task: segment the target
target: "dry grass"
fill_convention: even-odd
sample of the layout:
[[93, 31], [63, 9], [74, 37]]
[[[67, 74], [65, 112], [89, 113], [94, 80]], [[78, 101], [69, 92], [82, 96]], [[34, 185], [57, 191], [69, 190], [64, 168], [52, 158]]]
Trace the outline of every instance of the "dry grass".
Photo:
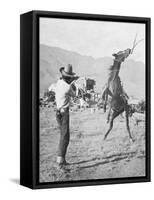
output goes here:
[[99, 179], [120, 177], [145, 176], [145, 128], [144, 115], [137, 115], [137, 117], [142, 119], [138, 126], [135, 126], [133, 118], [130, 119], [130, 125], [133, 136], [135, 139], [135, 143], [130, 143], [125, 125], [125, 120], [119, 116], [115, 121], [113, 129], [109, 135], [107, 140], [103, 141], [103, 137], [108, 127], [106, 123], [106, 114], [104, 114], [102, 110], [98, 110], [92, 114], [89, 108], [81, 112], [82, 111], [70, 112], [71, 118], [70, 127], [71, 137], [66, 159], [71, 164], [62, 169], [58, 169], [55, 164], [56, 154], [59, 138], [59, 132], [55, 117], [55, 112], [53, 108], [41, 108], [40, 111], [40, 182], [66, 181], [73, 180]]

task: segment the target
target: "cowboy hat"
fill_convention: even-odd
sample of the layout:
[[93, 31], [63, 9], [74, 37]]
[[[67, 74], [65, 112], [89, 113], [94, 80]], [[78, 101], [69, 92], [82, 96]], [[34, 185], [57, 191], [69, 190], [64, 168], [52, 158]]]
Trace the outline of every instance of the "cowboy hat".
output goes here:
[[63, 76], [70, 77], [74, 77], [75, 73], [73, 73], [72, 69], [72, 65], [70, 64], [66, 65], [68, 66], [62, 67], [61, 67], [59, 71], [60, 71]]

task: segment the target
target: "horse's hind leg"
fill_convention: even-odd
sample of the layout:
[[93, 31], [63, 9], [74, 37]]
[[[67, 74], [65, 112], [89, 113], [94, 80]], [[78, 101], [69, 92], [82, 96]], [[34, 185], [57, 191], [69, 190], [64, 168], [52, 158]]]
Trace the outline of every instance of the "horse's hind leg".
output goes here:
[[130, 130], [129, 123], [129, 116], [128, 109], [125, 110], [126, 118], [126, 122], [127, 132], [128, 130], [130, 140], [134, 142], [134, 138], [133, 140]]
[[110, 107], [107, 118], [107, 123], [109, 123], [110, 119], [111, 112], [111, 108]]
[[110, 123], [109, 128], [104, 137], [104, 141], [106, 139], [110, 131], [112, 130], [113, 126], [113, 122], [116, 117], [121, 113], [124, 111], [122, 110], [118, 112], [117, 111], [113, 111], [113, 114], [112, 112]]

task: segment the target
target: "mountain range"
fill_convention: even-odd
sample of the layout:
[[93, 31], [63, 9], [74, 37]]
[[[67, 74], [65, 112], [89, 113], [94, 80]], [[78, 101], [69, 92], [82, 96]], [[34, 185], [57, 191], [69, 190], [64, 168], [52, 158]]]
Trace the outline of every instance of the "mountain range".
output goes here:
[[[40, 94], [47, 90], [51, 83], [55, 83], [60, 76], [59, 67], [63, 67], [69, 63], [73, 65], [73, 70], [78, 76], [82, 76], [94, 79], [96, 80], [96, 91], [101, 92], [102, 89], [107, 80], [109, 69], [113, 62], [113, 57], [108, 57], [94, 58], [91, 56], [80, 55], [80, 54], [76, 52], [70, 51], [57, 47], [52, 47], [45, 45], [41, 44], [40, 47]], [[132, 60], [130, 55], [121, 66], [120, 72], [120, 76], [123, 86], [125, 90], [129, 96], [133, 96], [137, 98], [145, 98], [145, 66], [143, 62]]]

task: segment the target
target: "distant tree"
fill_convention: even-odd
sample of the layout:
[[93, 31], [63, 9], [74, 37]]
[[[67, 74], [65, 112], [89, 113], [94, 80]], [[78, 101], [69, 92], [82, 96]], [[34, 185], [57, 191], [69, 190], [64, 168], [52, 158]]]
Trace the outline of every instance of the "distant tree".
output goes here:
[[142, 112], [144, 112], [146, 108], [145, 100], [141, 100], [138, 104], [137, 106], [139, 111]]
[[44, 92], [44, 98], [48, 98], [47, 99], [48, 102], [52, 102], [55, 101], [55, 92], [51, 91], [48, 91]]

